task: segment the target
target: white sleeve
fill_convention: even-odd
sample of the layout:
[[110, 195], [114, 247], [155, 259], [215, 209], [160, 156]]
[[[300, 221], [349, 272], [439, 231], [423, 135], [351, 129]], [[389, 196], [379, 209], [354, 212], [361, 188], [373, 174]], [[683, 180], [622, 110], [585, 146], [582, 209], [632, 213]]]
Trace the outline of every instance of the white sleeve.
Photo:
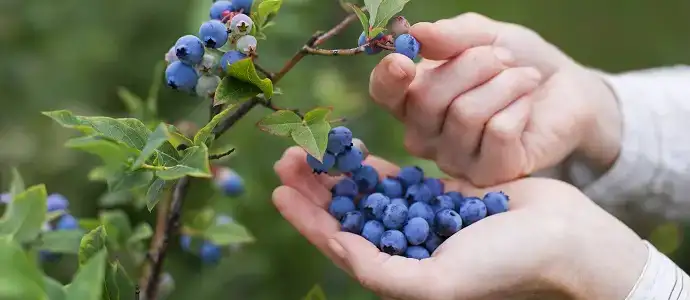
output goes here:
[[645, 70], [613, 75], [598, 72], [616, 95], [622, 115], [623, 123], [622, 142], [620, 155], [609, 171], [597, 178], [583, 164], [576, 161], [568, 163], [564, 167], [570, 182], [581, 188], [586, 195], [603, 206], [616, 206], [634, 203], [649, 213], [661, 213], [665, 218], [673, 219], [690, 217], [690, 160], [690, 66], [678, 66], [673, 67]]
[[686, 300], [690, 299], [690, 277], [667, 257], [661, 253], [652, 245], [645, 240], [644, 242], [648, 248], [648, 258], [645, 266], [638, 280], [625, 300], [656, 300], [654, 299]]

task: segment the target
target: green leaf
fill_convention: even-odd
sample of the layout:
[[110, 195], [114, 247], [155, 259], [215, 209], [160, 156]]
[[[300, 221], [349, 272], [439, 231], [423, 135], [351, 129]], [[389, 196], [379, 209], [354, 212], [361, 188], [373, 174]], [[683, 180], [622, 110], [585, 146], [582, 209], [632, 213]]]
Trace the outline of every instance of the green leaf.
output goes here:
[[117, 119], [106, 117], [95, 117], [75, 116], [72, 112], [65, 110], [58, 110], [60, 111], [44, 112], [42, 113], [51, 118], [63, 127], [77, 129], [87, 134], [102, 136], [115, 141], [121, 142], [130, 147], [136, 149], [143, 149], [147, 140], [149, 131], [146, 127], [140, 120], [131, 118], [123, 118]]
[[140, 223], [134, 230], [132, 234], [127, 241], [127, 244], [130, 245], [150, 238], [153, 234], [153, 230], [151, 226], [147, 223]]
[[208, 148], [203, 144], [201, 145], [188, 148], [183, 151], [184, 155], [180, 161], [176, 165], [164, 167], [155, 174], [163, 180], [172, 180], [180, 178], [184, 176], [188, 176], [206, 178], [212, 177], [208, 156]]
[[146, 195], [146, 205], [149, 211], [152, 211], [155, 206], [159, 201], [163, 190], [166, 184], [165, 180], [158, 178], [149, 186]]
[[376, 20], [378, 10], [383, 0], [364, 0], [365, 6], [369, 14], [369, 25], [367, 28], [367, 33], [369, 28], [374, 27]]
[[205, 232], [205, 237], [210, 240], [215, 244], [223, 246], [227, 245], [245, 243], [249, 243], [254, 242], [254, 238], [245, 227], [241, 225], [234, 222], [231, 223], [215, 225], [210, 226]]
[[124, 205], [131, 203], [134, 198], [131, 190], [119, 190], [121, 191], [109, 192], [103, 193], [98, 199], [98, 204], [103, 207], [106, 208]]
[[66, 147], [83, 151], [99, 156], [105, 165], [123, 165], [127, 162], [129, 158], [138, 155], [139, 151], [128, 146], [102, 136], [85, 136], [68, 140], [65, 144]]
[[40, 250], [45, 250], [56, 253], [73, 254], [78, 254], [81, 240], [85, 233], [81, 230], [55, 230], [41, 233], [40, 244], [36, 247]]
[[215, 218], [215, 211], [210, 207], [205, 207], [197, 211], [192, 212], [194, 213], [184, 215], [185, 221], [183, 222], [185, 225], [185, 230], [193, 235], [205, 232], [207, 230], [214, 224]]
[[147, 116], [151, 118], [155, 118], [157, 114], [157, 105], [159, 90], [162, 85], [163, 81], [163, 76], [161, 76], [167, 67], [167, 63], [163, 60], [160, 60], [156, 65], [154, 69], [153, 76], [153, 80], [149, 88], [148, 96], [146, 100]]
[[311, 110], [304, 115], [304, 123], [308, 125], [315, 124], [321, 122], [327, 121], [328, 116], [329, 116], [332, 111], [332, 108], [317, 107], [317, 108]]
[[17, 195], [21, 193], [25, 190], [25, 186], [24, 181], [20, 173], [19, 172], [16, 168], [12, 168], [11, 172], [12, 174], [12, 179], [10, 185], [10, 194], [13, 198]]
[[19, 244], [13, 241], [8, 237], [0, 237], [0, 266], [2, 266], [0, 270], [0, 299], [7, 300], [24, 300], [31, 299], [48, 300], [48, 296], [44, 293], [44, 280], [40, 270], [32, 263], [24, 252]]
[[374, 28], [381, 28], [386, 27], [390, 19], [403, 10], [404, 6], [411, 0], [364, 0], [371, 2], [380, 2], [376, 13], [370, 11], [370, 16], [376, 16], [375, 19], [370, 20], [375, 20], [374, 22], [370, 21], [370, 25]]
[[282, 4], [282, 0], [266, 0], [261, 2], [258, 6], [258, 19], [255, 23], [263, 27], [263, 26], [270, 15], [276, 15], [280, 9]]
[[246, 101], [262, 93], [262, 90], [254, 84], [245, 82], [229, 76], [226, 76], [217, 87], [215, 94], [215, 101], [217, 104], [226, 103], [238, 103]]
[[312, 288], [303, 299], [304, 300], [327, 300], [325, 293], [319, 284], [312, 287]]
[[47, 293], [48, 299], [53, 300], [65, 300], [66, 295], [66, 291], [64, 287], [61, 283], [54, 279], [48, 276], [44, 276], [44, 285], [46, 293]]
[[0, 235], [10, 235], [17, 241], [21, 243], [25, 242], [29, 242], [35, 239], [41, 231], [46, 217], [46, 211], [47, 207], [46, 200], [46, 190], [44, 184], [31, 187], [18, 195], [8, 204], [7, 210], [0, 221]]
[[105, 275], [107, 251], [105, 250], [101, 250], [92, 254], [88, 260], [84, 261], [78, 272], [73, 279], [71, 283], [66, 289], [66, 300], [96, 300], [101, 299], [103, 290], [103, 283]]
[[288, 110], [280, 110], [268, 115], [258, 122], [257, 125], [260, 129], [274, 135], [282, 136], [286, 137], [290, 136], [291, 132], [296, 129], [302, 126], [302, 120], [295, 112]]
[[199, 146], [203, 144], [209, 145], [213, 137], [212, 132], [217, 125], [224, 119], [233, 111], [234, 111], [236, 106], [231, 104], [218, 114], [212, 118], [213, 119], [197, 132], [197, 133], [194, 137], [194, 145]]
[[109, 192], [115, 192], [135, 189], [141, 187], [146, 186], [150, 183], [153, 178], [153, 172], [143, 169], [132, 171], [126, 168], [116, 169], [110, 170], [111, 174], [107, 174], [106, 181], [108, 185]]
[[358, 6], [351, 3], [347, 3], [347, 6], [351, 8], [351, 9], [356, 15], [360, 21], [361, 24], [363, 29], [363, 32], [367, 33], [367, 37], [369, 37], [368, 32], [369, 34], [369, 20], [365, 13], [361, 10]]
[[105, 275], [105, 282], [104, 287], [105, 291], [102, 299], [110, 300], [133, 299], [134, 297], [134, 287], [132, 282], [122, 265], [117, 261], [109, 263]]
[[188, 138], [183, 134], [180, 132], [178, 128], [173, 125], [168, 124], [167, 135], [168, 133], [168, 140], [176, 150], [179, 146], [183, 144], [187, 146], [191, 146], [194, 142]]
[[101, 224], [100, 220], [96, 219], [78, 219], [79, 225], [79, 227], [84, 229], [88, 231], [91, 231], [99, 227]]
[[155, 131], [151, 134], [149, 136], [145, 146], [136, 160], [131, 166], [131, 170], [135, 170], [140, 167], [153, 155], [156, 150], [164, 144], [168, 140], [169, 136], [167, 132], [168, 127], [164, 123], [160, 123], [157, 127]]
[[52, 222], [56, 220], [60, 217], [65, 214], [65, 211], [63, 210], [58, 210], [54, 211], [48, 212], [46, 214], [45, 222]]
[[373, 28], [369, 33], [370, 37], [374, 37], [383, 32], [387, 29], [384, 28], [378, 27], [377, 28]]
[[81, 240], [78, 255], [79, 265], [82, 266], [85, 264], [100, 251], [105, 248], [106, 242], [106, 231], [104, 226], [101, 225], [96, 228], [85, 235], [83, 237]]
[[132, 234], [132, 228], [129, 219], [127, 215], [124, 211], [120, 210], [108, 210], [100, 213], [99, 217], [101, 224], [105, 227], [105, 231], [108, 233], [107, 238], [112, 241], [118, 246], [125, 246], [127, 241]]
[[263, 92], [265, 99], [270, 99], [273, 95], [273, 85], [271, 80], [267, 78], [262, 79], [256, 71], [252, 58], [245, 58], [228, 65], [227, 74], [232, 77], [245, 82], [250, 83], [254, 85], [259, 88]]
[[329, 123], [325, 121], [318, 122], [315, 122], [311, 124], [306, 124], [297, 128], [290, 133], [295, 142], [311, 155], [321, 161], [325, 153], [328, 140], [328, 134], [331, 128]]

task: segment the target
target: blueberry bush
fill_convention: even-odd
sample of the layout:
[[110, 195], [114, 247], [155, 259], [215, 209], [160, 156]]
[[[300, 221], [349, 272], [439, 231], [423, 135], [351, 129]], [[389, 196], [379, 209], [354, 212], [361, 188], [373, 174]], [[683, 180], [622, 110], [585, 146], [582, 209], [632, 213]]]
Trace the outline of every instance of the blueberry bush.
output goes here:
[[[273, 111], [256, 124], [260, 130], [276, 136], [290, 138], [309, 154], [308, 162], [319, 174], [335, 167], [347, 173], [362, 169], [354, 175], [358, 186], [369, 189], [379, 185], [376, 171], [360, 166], [364, 153], [342, 138], [351, 133], [343, 127], [331, 127], [346, 120], [330, 118], [331, 107], [316, 107], [305, 112], [277, 106], [282, 90], [276, 85], [301, 60], [310, 55], [333, 56], [375, 55], [384, 51], [393, 51], [415, 59], [421, 46], [407, 31], [410, 25], [404, 17], [398, 15], [409, 0], [365, 0], [362, 7], [351, 3], [339, 2], [349, 15], [330, 30], [316, 33], [276, 73], [259, 66], [260, 42], [267, 39], [265, 29], [275, 25], [283, 0], [220, 0], [209, 4], [209, 19], [200, 25], [198, 32], [181, 35], [165, 53], [165, 61], [156, 70], [156, 79], [163, 77], [165, 86], [183, 93], [194, 94], [208, 107], [209, 116], [206, 124], [199, 129], [182, 119], [171, 124], [162, 120], [158, 113], [159, 80], [155, 80], [145, 100], [122, 88], [119, 93], [131, 115], [124, 118], [77, 115], [68, 110], [47, 111], [42, 114], [63, 127], [82, 134], [65, 142], [66, 147], [90, 153], [100, 158], [101, 164], [94, 167], [88, 175], [88, 180], [107, 183], [109, 197], [119, 203], [128, 202], [136, 209], [156, 210], [156, 224], [142, 222], [133, 225], [125, 209], [105, 207], [96, 218], [75, 218], [70, 212], [69, 200], [57, 193], [52, 193], [42, 184], [26, 185], [18, 169], [13, 169], [8, 192], [2, 195], [3, 213], [0, 224], [0, 299], [96, 300], [101, 299], [162, 299], [174, 292], [174, 278], [163, 269], [170, 243], [175, 243], [205, 264], [217, 264], [226, 254], [242, 250], [242, 244], [252, 243], [256, 238], [231, 216], [214, 211], [215, 194], [234, 198], [245, 192], [245, 185], [241, 176], [231, 169], [214, 162], [234, 155], [235, 147], [215, 141], [254, 108], [261, 105]], [[41, 263], [57, 260], [65, 256], [76, 256], [79, 268], [69, 284], [64, 285], [42, 272]], [[352, 39], [354, 48], [326, 49], [320, 46], [358, 20], [362, 27], [361, 35]], [[304, 298], [309, 299], [326, 299], [322, 289], [317, 284]], [[395, 189], [392, 184], [382, 181], [383, 189]], [[342, 218], [353, 211], [355, 207], [348, 207]], [[187, 198], [193, 188], [195, 200]]]

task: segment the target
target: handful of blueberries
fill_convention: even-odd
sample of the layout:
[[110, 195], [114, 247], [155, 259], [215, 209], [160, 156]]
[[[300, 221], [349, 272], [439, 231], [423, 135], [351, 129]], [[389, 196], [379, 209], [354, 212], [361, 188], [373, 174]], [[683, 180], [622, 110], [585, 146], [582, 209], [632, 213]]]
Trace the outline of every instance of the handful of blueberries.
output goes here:
[[[443, 241], [462, 229], [475, 223], [488, 216], [508, 211], [509, 197], [502, 192], [490, 192], [481, 197], [464, 197], [460, 192], [446, 191], [442, 180], [425, 177], [422, 169], [416, 166], [403, 167], [397, 175], [380, 178], [378, 172], [371, 166], [361, 164], [367, 151], [363, 143], [353, 144], [350, 130], [341, 126], [330, 131], [326, 157], [333, 157], [321, 162], [308, 155], [307, 161], [316, 173], [329, 172], [335, 167], [334, 174], [343, 173], [347, 175], [332, 188], [332, 201], [329, 207], [329, 213], [341, 222], [341, 230], [360, 235], [390, 255], [399, 255], [417, 259], [429, 258]], [[353, 150], [357, 158], [351, 158]]]

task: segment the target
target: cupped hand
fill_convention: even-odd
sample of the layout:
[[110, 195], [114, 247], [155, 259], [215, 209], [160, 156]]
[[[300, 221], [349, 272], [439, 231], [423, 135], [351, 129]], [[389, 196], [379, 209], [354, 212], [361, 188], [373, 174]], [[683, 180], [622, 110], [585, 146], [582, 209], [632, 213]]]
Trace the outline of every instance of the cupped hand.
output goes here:
[[[420, 260], [388, 255], [360, 236], [340, 231], [340, 223], [327, 212], [331, 197], [330, 189], [338, 179], [324, 175], [314, 175], [305, 162], [306, 154], [302, 149], [294, 147], [287, 150], [274, 167], [283, 184], [274, 191], [273, 200], [279, 211], [299, 232], [337, 265], [360, 282], [363, 286], [388, 299], [524, 299], [534, 297], [541, 299], [545, 297], [584, 299], [624, 299], [639, 275], [646, 260], [646, 247], [630, 229], [589, 201], [576, 189], [564, 183], [546, 179], [524, 179], [486, 189], [479, 189], [459, 180], [445, 180], [446, 190], [456, 190], [468, 195], [482, 196], [486, 191], [502, 190], [510, 196], [509, 212], [488, 217], [462, 230], [444, 242], [428, 259]], [[397, 174], [398, 167], [371, 154], [364, 163], [374, 166], [382, 176]]]
[[391, 54], [385, 57], [371, 74], [370, 93], [373, 99], [404, 123], [406, 129], [405, 146], [412, 155], [435, 160], [443, 171], [456, 177], [463, 178], [481, 187], [508, 181], [557, 164], [576, 151], [582, 152], [593, 164], [604, 169], [612, 164], [618, 154], [621, 122], [615, 98], [599, 75], [581, 66], [533, 31], [518, 25], [499, 22], [474, 13], [468, 13], [453, 18], [430, 23], [423, 22], [413, 25], [409, 32], [421, 43], [422, 61], [415, 65], [411, 59], [399, 54]]

